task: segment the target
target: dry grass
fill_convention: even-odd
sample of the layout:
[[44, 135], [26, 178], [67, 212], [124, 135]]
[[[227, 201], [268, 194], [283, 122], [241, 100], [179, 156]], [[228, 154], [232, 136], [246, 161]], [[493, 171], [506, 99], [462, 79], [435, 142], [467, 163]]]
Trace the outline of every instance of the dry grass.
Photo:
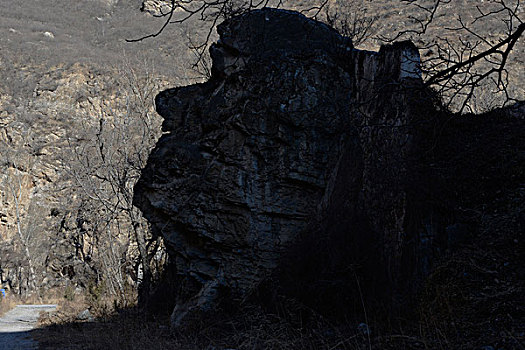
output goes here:
[[16, 306], [20, 302], [16, 299], [18, 298], [8, 296], [8, 297], [0, 299], [0, 316], [2, 316], [7, 312]]
[[[123, 310], [112, 316], [100, 317], [94, 322], [75, 321], [74, 317], [64, 318], [62, 323], [55, 318], [52, 322], [43, 321], [46, 326], [34, 332], [34, 337], [39, 341], [41, 349], [225, 349], [391, 349], [427, 349], [434, 348], [430, 341], [417, 332], [405, 333], [401, 327], [393, 328], [384, 320], [376, 322], [372, 320], [370, 326], [370, 336], [360, 329], [357, 320], [333, 323], [294, 300], [281, 298], [271, 312], [254, 303], [246, 304], [236, 311], [228, 310], [219, 310], [195, 321], [191, 326], [175, 332], [170, 331], [167, 317], [154, 319], [146, 316], [135, 308]], [[382, 315], [373, 315], [373, 319], [380, 319]]]

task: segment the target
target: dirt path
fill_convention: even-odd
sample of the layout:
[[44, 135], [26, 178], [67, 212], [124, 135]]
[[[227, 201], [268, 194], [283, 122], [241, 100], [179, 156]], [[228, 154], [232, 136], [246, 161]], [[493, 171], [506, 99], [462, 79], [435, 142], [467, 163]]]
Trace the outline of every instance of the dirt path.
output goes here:
[[56, 305], [18, 305], [0, 318], [0, 350], [14, 349], [37, 349], [38, 345], [30, 336], [30, 330], [35, 329], [40, 313], [44, 311], [52, 311], [56, 309]]

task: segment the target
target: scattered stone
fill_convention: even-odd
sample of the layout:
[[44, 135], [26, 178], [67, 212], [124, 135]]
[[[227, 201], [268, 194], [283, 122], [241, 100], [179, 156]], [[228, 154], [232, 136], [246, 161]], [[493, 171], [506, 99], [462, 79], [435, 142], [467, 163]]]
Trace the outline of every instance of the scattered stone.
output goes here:
[[48, 38], [53, 39], [55, 38], [54, 34], [51, 32], [47, 31], [43, 33], [44, 36]]
[[90, 322], [94, 321], [94, 318], [88, 309], [85, 309], [76, 316], [77, 320], [81, 320]]
[[141, 11], [146, 12], [154, 16], [162, 16], [167, 14], [170, 13], [171, 9], [172, 9], [171, 5], [171, 1], [163, 0], [147, 0], [142, 3]]

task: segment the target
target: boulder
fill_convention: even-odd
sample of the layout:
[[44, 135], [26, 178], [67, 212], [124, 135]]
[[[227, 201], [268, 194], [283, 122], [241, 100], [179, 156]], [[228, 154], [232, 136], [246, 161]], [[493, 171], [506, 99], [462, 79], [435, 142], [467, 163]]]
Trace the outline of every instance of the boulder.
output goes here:
[[87, 309], [85, 309], [78, 314], [76, 318], [78, 320], [84, 321], [93, 322], [95, 318], [92, 316], [91, 312]]
[[[172, 324], [180, 327], [191, 314], [212, 309], [223, 293], [234, 300], [243, 300], [265, 281], [279, 273], [312, 278], [327, 271], [346, 270], [354, 263], [364, 264], [375, 283], [390, 289], [391, 295], [407, 287], [398, 281], [418, 273], [419, 234], [426, 214], [421, 205], [413, 216], [416, 200], [407, 190], [407, 184], [413, 184], [417, 175], [411, 171], [413, 154], [419, 142], [418, 128], [431, 113], [421, 113], [423, 92], [417, 49], [409, 41], [385, 46], [378, 52], [356, 51], [349, 40], [326, 25], [289, 10], [262, 9], [233, 18], [218, 26], [220, 40], [210, 48], [213, 61], [212, 78], [207, 82], [163, 91], [156, 98], [157, 111], [164, 119], [163, 132], [135, 188], [134, 201], [152, 225], [155, 232], [163, 237], [171, 260], [173, 288], [167, 302], [173, 305]], [[301, 283], [287, 283], [292, 290]]]

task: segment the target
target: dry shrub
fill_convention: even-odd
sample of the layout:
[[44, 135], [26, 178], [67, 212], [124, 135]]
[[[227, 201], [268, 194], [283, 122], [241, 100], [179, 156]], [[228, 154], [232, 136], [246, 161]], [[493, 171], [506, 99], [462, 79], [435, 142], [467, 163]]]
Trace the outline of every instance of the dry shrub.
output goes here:
[[10, 297], [12, 296], [8, 296], [0, 299], [0, 316], [2, 316], [7, 312], [16, 306], [19, 302], [18, 303], [18, 298], [15, 297], [17, 296]]

